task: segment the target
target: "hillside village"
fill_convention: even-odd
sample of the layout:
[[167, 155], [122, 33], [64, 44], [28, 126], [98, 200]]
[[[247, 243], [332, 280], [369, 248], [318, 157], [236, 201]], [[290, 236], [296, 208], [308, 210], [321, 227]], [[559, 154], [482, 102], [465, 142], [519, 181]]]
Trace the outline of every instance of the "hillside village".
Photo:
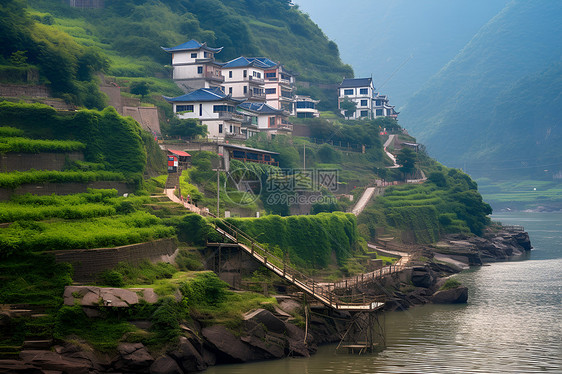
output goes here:
[[[263, 57], [239, 57], [227, 62], [218, 62], [215, 57], [223, 48], [211, 48], [205, 43], [191, 40], [177, 46], [162, 49], [170, 54], [173, 71], [173, 80], [186, 94], [176, 97], [165, 97], [173, 106], [173, 112], [181, 119], [195, 119], [207, 126], [208, 135], [212, 140], [239, 139], [247, 139], [258, 133], [277, 134], [292, 134], [293, 128], [288, 117], [311, 118], [320, 116], [316, 106], [319, 101], [309, 96], [296, 95], [296, 74], [286, 69], [283, 64]], [[338, 110], [349, 119], [373, 119], [379, 117], [397, 118], [398, 113], [389, 103], [388, 96], [377, 93], [371, 78], [345, 78], [338, 87]]]

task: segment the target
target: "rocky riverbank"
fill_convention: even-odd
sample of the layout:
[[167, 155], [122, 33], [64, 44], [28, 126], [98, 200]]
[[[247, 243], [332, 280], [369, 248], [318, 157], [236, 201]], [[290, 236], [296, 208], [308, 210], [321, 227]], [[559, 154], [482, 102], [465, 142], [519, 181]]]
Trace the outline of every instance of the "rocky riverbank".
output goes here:
[[[182, 335], [178, 341], [157, 349], [147, 347], [139, 342], [123, 341], [112, 354], [97, 352], [81, 341], [66, 342], [56, 341], [49, 347], [27, 346], [21, 351], [17, 360], [0, 360], [0, 373], [57, 373], [80, 374], [116, 373], [178, 374], [201, 371], [215, 364], [238, 363], [295, 356], [306, 357], [315, 352], [318, 344], [337, 342], [345, 328], [345, 321], [350, 315], [327, 310], [321, 306], [309, 305], [315, 313], [306, 313], [301, 298], [277, 296], [278, 305], [252, 311], [244, 315], [241, 323], [232, 329], [222, 325], [204, 326], [195, 319], [182, 325]], [[449, 277], [470, 265], [481, 265], [486, 262], [501, 261], [526, 254], [532, 248], [526, 231], [488, 230], [482, 237], [469, 236], [458, 234], [448, 236], [434, 246], [419, 247], [413, 263], [407, 269], [387, 276], [375, 282], [359, 284], [356, 291], [373, 296], [386, 295], [385, 311], [404, 310], [416, 305], [431, 303], [466, 303], [469, 291], [461, 285], [443, 288]], [[149, 321], [135, 321], [137, 328], [149, 330], [151, 326]], [[96, 313], [90, 314], [92, 318], [96, 318]]]
[[[292, 314], [303, 314], [301, 303], [295, 299], [279, 295], [278, 306], [255, 310], [244, 315], [241, 325], [234, 328], [228, 328], [223, 325], [215, 325], [204, 327], [196, 320], [181, 325], [182, 335], [177, 342], [162, 348], [150, 349], [141, 343], [121, 342], [113, 354], [96, 352], [83, 342], [76, 340], [69, 342], [55, 342], [53, 346], [40, 349], [29, 347], [21, 351], [17, 360], [0, 360], [0, 373], [28, 373], [39, 374], [56, 373], [77, 374], [122, 373], [179, 374], [201, 371], [212, 365], [231, 363], [238, 363], [287, 357], [307, 357], [316, 351], [318, 344], [335, 341], [344, 325], [332, 319], [315, 316], [308, 319], [309, 328], [306, 337], [304, 328], [296, 326], [304, 322], [295, 320]], [[135, 325], [142, 329], [150, 329], [150, 321], [136, 321]], [[336, 316], [345, 319], [345, 314]]]

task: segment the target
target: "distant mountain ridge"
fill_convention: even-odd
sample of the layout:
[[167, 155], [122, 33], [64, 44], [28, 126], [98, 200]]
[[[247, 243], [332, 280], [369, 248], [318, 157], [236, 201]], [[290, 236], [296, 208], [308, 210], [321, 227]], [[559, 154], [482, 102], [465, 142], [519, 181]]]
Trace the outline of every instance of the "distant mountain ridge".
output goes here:
[[548, 179], [556, 177], [562, 169], [562, 152], [560, 146], [562, 139], [562, 105], [561, 101], [562, 85], [562, 44], [560, 40], [562, 33], [562, 2], [542, 0], [531, 1], [514, 0], [480, 30], [461, 52], [438, 73], [402, 108], [401, 124], [426, 145], [431, 155], [449, 166], [462, 167], [474, 176], [510, 177], [523, 175]]

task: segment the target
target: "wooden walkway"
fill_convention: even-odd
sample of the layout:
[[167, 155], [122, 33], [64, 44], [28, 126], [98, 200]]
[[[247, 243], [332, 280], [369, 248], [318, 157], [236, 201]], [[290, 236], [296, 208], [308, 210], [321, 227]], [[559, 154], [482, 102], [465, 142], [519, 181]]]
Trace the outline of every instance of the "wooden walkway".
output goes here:
[[342, 296], [335, 293], [335, 283], [326, 283], [318, 282], [287, 265], [285, 261], [277, 257], [268, 251], [250, 237], [242, 232], [237, 228], [218, 218], [215, 224], [215, 230], [225, 238], [236, 244], [253, 258], [264, 266], [302, 291], [311, 296], [326, 306], [335, 310], [348, 311], [372, 311], [380, 309], [384, 306], [384, 300], [380, 297], [369, 297], [363, 294], [351, 296]]

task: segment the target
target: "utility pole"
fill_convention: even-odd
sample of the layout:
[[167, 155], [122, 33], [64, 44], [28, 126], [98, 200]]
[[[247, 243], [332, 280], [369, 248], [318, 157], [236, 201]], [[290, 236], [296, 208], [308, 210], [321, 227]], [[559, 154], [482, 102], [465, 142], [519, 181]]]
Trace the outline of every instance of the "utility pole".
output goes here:
[[[221, 158], [212, 161], [214, 167], [216, 164], [216, 169], [215, 168], [212, 170], [216, 170], [217, 173], [217, 209], [216, 214], [217, 218], [220, 218], [220, 175], [222, 159]], [[223, 156], [220, 153], [219, 156]]]
[[306, 143], [304, 143], [303, 154], [303, 169], [306, 169]]

